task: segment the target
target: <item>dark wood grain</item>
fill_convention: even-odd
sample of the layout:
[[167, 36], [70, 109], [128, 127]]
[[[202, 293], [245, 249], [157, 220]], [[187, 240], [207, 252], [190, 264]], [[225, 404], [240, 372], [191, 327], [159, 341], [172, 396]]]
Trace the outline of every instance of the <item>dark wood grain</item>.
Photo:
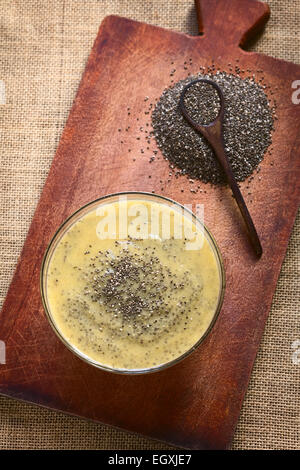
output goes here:
[[[266, 22], [269, 12], [267, 5], [250, 0], [204, 0], [197, 4], [200, 29], [205, 35], [192, 37], [114, 16], [106, 18], [103, 22], [89, 58], [80, 86], [33, 220], [0, 317], [0, 338], [7, 343], [7, 365], [0, 365], [0, 392], [10, 396], [106, 423], [185, 447], [201, 449], [224, 448], [230, 443], [261, 337], [299, 202], [299, 181], [300, 107], [291, 103], [291, 83], [300, 77], [300, 67], [259, 54], [245, 52], [237, 46], [247, 40]], [[199, 349], [181, 363], [167, 370], [146, 376], [120, 376], [100, 371], [78, 359], [62, 345], [48, 324], [41, 303], [39, 288], [39, 274], [42, 257], [49, 240], [61, 222], [81, 205], [108, 193], [128, 190], [161, 191], [161, 180], [166, 181], [169, 169], [163, 158], [149, 165], [149, 156], [140, 157], [141, 144], [136, 139], [139, 129], [149, 118], [144, 113], [144, 97], [149, 95], [149, 102], [157, 99], [170, 80], [170, 61], [180, 64], [191, 56], [195, 72], [214, 61], [222, 70], [228, 70], [228, 63], [238, 59], [241, 68], [263, 69], [265, 79], [272, 87], [278, 103], [276, 128], [273, 141], [273, 154], [266, 156], [261, 166], [260, 179], [256, 176], [252, 183], [252, 196], [247, 198], [265, 252], [258, 262], [244, 235], [236, 207], [227, 188], [206, 188], [206, 193], [192, 195], [186, 178], [175, 179], [165, 186], [163, 194], [183, 203], [200, 202], [205, 203], [205, 221], [215, 236], [224, 257], [227, 285], [223, 308], [214, 329]], [[131, 126], [126, 136], [126, 146], [132, 149], [130, 155], [120, 143], [119, 127], [125, 128], [129, 121]], [[175, 79], [185, 78], [186, 72], [180, 65]], [[126, 112], [129, 105], [131, 109], [131, 116]]]

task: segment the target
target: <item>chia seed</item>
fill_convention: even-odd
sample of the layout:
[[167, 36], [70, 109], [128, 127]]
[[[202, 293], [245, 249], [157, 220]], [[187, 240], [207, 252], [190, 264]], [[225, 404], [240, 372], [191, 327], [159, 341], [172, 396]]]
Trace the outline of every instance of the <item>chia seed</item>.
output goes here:
[[206, 125], [214, 121], [217, 117], [219, 113], [221, 105], [219, 96], [216, 89], [210, 85], [206, 83], [197, 82], [186, 91], [184, 99], [184, 104], [191, 118], [199, 124]]

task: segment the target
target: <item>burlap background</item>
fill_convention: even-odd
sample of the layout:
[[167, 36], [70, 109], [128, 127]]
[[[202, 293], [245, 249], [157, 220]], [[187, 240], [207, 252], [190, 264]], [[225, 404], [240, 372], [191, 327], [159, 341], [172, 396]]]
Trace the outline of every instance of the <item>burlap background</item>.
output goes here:
[[[0, 196], [0, 270], [1, 274], [0, 295], [3, 301], [19, 254], [79, 82], [88, 55], [101, 21], [107, 15], [113, 13], [156, 24], [165, 27], [196, 34], [197, 26], [192, 0], [51, 0], [1, 0], [0, 79], [5, 82], [7, 103], [0, 106], [1, 127], [0, 136], [1, 157]], [[298, 316], [299, 306], [299, 266], [300, 220], [298, 216], [269, 318], [233, 443], [235, 449], [267, 448], [272, 449], [299, 449], [299, 376], [300, 366], [292, 363], [292, 342], [300, 337]], [[89, 449], [167, 449], [167, 446], [100, 425], [74, 418], [2, 397], [0, 401], [0, 448]], [[272, 17], [265, 32], [253, 49], [271, 55], [300, 63], [300, 0], [268, 0], [272, 10]]]

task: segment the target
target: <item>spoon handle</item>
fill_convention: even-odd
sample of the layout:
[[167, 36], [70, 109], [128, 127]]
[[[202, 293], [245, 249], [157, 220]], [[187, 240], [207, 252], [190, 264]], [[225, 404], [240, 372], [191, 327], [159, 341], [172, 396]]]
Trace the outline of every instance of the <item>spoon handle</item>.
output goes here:
[[247, 228], [248, 234], [256, 254], [260, 258], [263, 252], [262, 248], [261, 243], [254, 224], [245, 202], [241, 192], [232, 171], [231, 167], [224, 150], [224, 144], [219, 141], [219, 145], [214, 142], [214, 149], [219, 162], [226, 176], [228, 182], [232, 190], [233, 195], [237, 203]]

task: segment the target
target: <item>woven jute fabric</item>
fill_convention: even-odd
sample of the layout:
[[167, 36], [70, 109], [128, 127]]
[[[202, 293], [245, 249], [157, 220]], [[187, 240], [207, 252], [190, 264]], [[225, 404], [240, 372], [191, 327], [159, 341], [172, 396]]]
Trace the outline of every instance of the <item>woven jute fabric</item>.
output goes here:
[[[0, 104], [0, 141], [1, 155], [0, 178], [0, 295], [3, 302], [22, 246], [86, 62], [101, 21], [107, 14], [117, 14], [180, 31], [197, 34], [197, 25], [193, 0], [51, 0], [1, 0], [0, 67], [1, 102], [4, 103], [3, 89], [5, 85], [6, 104]], [[300, 309], [299, 290], [299, 274], [300, 218], [298, 216], [281, 274], [276, 293], [233, 442], [233, 449], [300, 449], [299, 427], [300, 423], [299, 377], [300, 365], [292, 345], [300, 336], [298, 313]], [[138, 436], [6, 398], [0, 397], [0, 449], [168, 449], [167, 445], [153, 442]], [[300, 0], [270, 0], [272, 15], [265, 32], [251, 49], [270, 55], [300, 63]]]

